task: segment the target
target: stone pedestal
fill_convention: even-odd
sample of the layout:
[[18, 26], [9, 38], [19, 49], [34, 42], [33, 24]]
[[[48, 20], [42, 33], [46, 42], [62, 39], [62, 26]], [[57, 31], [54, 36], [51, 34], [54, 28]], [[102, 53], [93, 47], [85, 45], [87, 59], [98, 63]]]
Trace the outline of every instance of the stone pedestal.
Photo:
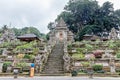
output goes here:
[[115, 68], [115, 59], [114, 58], [110, 58], [110, 70], [111, 74], [114, 73], [116, 73]]
[[0, 72], [1, 74], [2, 70], [3, 63], [0, 63]]
[[110, 66], [110, 72], [112, 73], [116, 73], [115, 68], [115, 66]]
[[71, 68], [70, 62], [70, 58], [68, 54], [69, 53], [64, 53], [63, 60], [64, 58], [64, 71], [66, 72], [70, 72], [70, 66]]

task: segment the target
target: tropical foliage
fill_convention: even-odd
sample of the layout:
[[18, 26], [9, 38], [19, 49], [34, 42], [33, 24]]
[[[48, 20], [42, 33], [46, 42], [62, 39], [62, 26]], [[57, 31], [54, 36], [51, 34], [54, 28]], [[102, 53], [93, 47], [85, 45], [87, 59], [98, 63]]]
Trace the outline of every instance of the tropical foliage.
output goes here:
[[[31, 33], [35, 34], [36, 36], [42, 38], [46, 39], [46, 35], [42, 33], [40, 33], [40, 32], [37, 28], [33, 27], [26, 27], [19, 29], [15, 28], [11, 28], [11, 29], [15, 34], [15, 36], [18, 36]], [[0, 29], [1, 34], [0, 32], [0, 36], [1, 36], [5, 29], [9, 28], [7, 27], [9, 26], [5, 25]]]
[[103, 66], [103, 65], [96, 64], [92, 66], [94, 71], [98, 71], [102, 70]]
[[118, 58], [120, 58], [120, 53], [117, 53], [116, 56]]
[[[83, 35], [88, 34], [94, 34], [100, 36], [102, 36], [104, 31], [110, 32], [111, 28], [115, 27], [117, 30], [119, 25], [120, 27], [120, 10], [114, 10], [113, 4], [112, 3], [107, 1], [108, 2], [105, 2], [101, 7], [96, 0], [69, 0], [68, 4], [65, 7], [63, 12], [61, 12], [60, 16], [59, 14], [56, 20], [57, 21], [62, 17], [67, 24], [69, 29], [75, 34], [75, 39], [77, 40], [81, 40], [83, 37]], [[50, 22], [48, 26], [50, 30], [54, 28], [52, 24], [54, 23]]]
[[79, 54], [73, 54], [72, 57], [74, 59], [79, 59], [77, 60], [81, 59], [84, 59], [85, 55], [81, 53]]
[[4, 62], [2, 68], [2, 72], [6, 72], [7, 68], [7, 67], [12, 65], [12, 62]]

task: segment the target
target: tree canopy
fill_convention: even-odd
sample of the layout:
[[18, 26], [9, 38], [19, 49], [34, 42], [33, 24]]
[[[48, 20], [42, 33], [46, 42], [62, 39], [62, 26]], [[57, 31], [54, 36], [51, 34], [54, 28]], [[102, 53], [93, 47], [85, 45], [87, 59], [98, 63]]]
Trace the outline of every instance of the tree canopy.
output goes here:
[[25, 34], [32, 33], [39, 37], [44, 38], [45, 38], [45, 34], [41, 33], [40, 32], [37, 28], [33, 27], [25, 27], [21, 29], [13, 28], [12, 28], [15, 33], [16, 36], [19, 36]]
[[[43, 38], [45, 39], [46, 37], [46, 35], [42, 33], [40, 33], [40, 32], [37, 28], [33, 27], [25, 27], [21, 29], [13, 28], [11, 28], [12, 32], [13, 30], [15, 34], [15, 36], [19, 36], [25, 34], [33, 33], [34, 34], [38, 37]], [[0, 34], [1, 36], [3, 32], [7, 27], [8, 29], [7, 25], [4, 25], [0, 30], [1, 33]]]
[[117, 30], [120, 24], [120, 10], [116, 10], [116, 11], [114, 10], [113, 5], [112, 3], [107, 1], [108, 2], [106, 2], [101, 6], [99, 6], [98, 2], [95, 0], [69, 0], [68, 4], [65, 6], [64, 11], [59, 14], [56, 20], [56, 21], [60, 19], [61, 16], [65, 21], [67, 23], [68, 27], [75, 35], [77, 40], [81, 40], [83, 36], [83, 35], [88, 34], [94, 34], [100, 36], [102, 36], [103, 31], [107, 31], [109, 33], [111, 29], [111, 28], [115, 27]]

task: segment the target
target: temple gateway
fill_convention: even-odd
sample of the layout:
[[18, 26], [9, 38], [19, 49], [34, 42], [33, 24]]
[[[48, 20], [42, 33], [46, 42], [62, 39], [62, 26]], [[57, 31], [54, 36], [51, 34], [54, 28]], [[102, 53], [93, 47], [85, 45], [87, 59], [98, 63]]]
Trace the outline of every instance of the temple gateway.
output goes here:
[[52, 31], [50, 31], [49, 35], [50, 39], [49, 40], [50, 44], [51, 44], [55, 43], [59, 41], [68, 42], [70, 43], [74, 41], [74, 39], [73, 35], [74, 35], [68, 28], [66, 24], [62, 18], [57, 22], [57, 23], [55, 27]]

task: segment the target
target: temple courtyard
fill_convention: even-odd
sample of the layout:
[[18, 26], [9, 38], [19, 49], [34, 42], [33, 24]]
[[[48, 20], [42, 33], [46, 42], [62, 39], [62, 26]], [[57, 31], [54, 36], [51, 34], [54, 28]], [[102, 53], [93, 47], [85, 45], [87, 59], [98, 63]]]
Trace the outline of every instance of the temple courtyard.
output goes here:
[[[4, 31], [0, 39], [0, 76], [12, 76], [13, 74], [17, 74], [20, 76], [46, 76], [44, 77], [34, 77], [33, 79], [41, 79], [46, 80], [44, 79], [58, 80], [63, 78], [63, 80], [69, 79], [74, 80], [83, 79], [85, 78], [85, 80], [89, 79], [87, 75], [92, 75], [95, 77], [120, 77], [120, 41], [116, 35], [117, 35], [115, 28], [112, 28], [112, 29], [109, 35], [109, 38], [99, 37], [94, 35], [90, 36], [91, 35], [86, 35], [84, 36], [84, 40], [77, 42], [74, 41], [73, 37], [73, 33], [69, 31], [63, 19], [61, 18], [53, 31], [50, 32], [50, 38], [47, 42], [39, 38], [34, 34], [30, 33], [15, 37], [14, 34], [11, 29], [7, 28]], [[67, 77], [45, 77], [47, 76], [69, 76]], [[104, 79], [107, 80], [116, 80], [111, 78], [110, 79]], [[11, 80], [9, 79], [14, 77], [6, 78], [5, 79], [6, 79]], [[99, 80], [102, 78], [93, 78]], [[32, 78], [27, 77], [29, 78], [28, 80], [32, 79]], [[76, 77], [70, 77], [72, 76], [78, 76]], [[0, 79], [1, 80], [3, 80], [4, 78], [1, 78]], [[83, 77], [84, 76], [85, 76], [87, 77]], [[18, 78], [21, 79], [23, 78]]]
[[92, 79], [91, 79], [87, 77], [73, 77], [63, 76], [65, 77], [61, 76], [57, 77], [59, 76], [53, 77], [54, 76], [49, 77], [51, 76], [45, 76], [43, 77], [19, 77], [16, 79], [15, 79], [12, 77], [0, 77], [0, 80], [24, 80], [22, 79], [27, 80], [120, 80], [120, 78], [110, 77], [95, 77]]

